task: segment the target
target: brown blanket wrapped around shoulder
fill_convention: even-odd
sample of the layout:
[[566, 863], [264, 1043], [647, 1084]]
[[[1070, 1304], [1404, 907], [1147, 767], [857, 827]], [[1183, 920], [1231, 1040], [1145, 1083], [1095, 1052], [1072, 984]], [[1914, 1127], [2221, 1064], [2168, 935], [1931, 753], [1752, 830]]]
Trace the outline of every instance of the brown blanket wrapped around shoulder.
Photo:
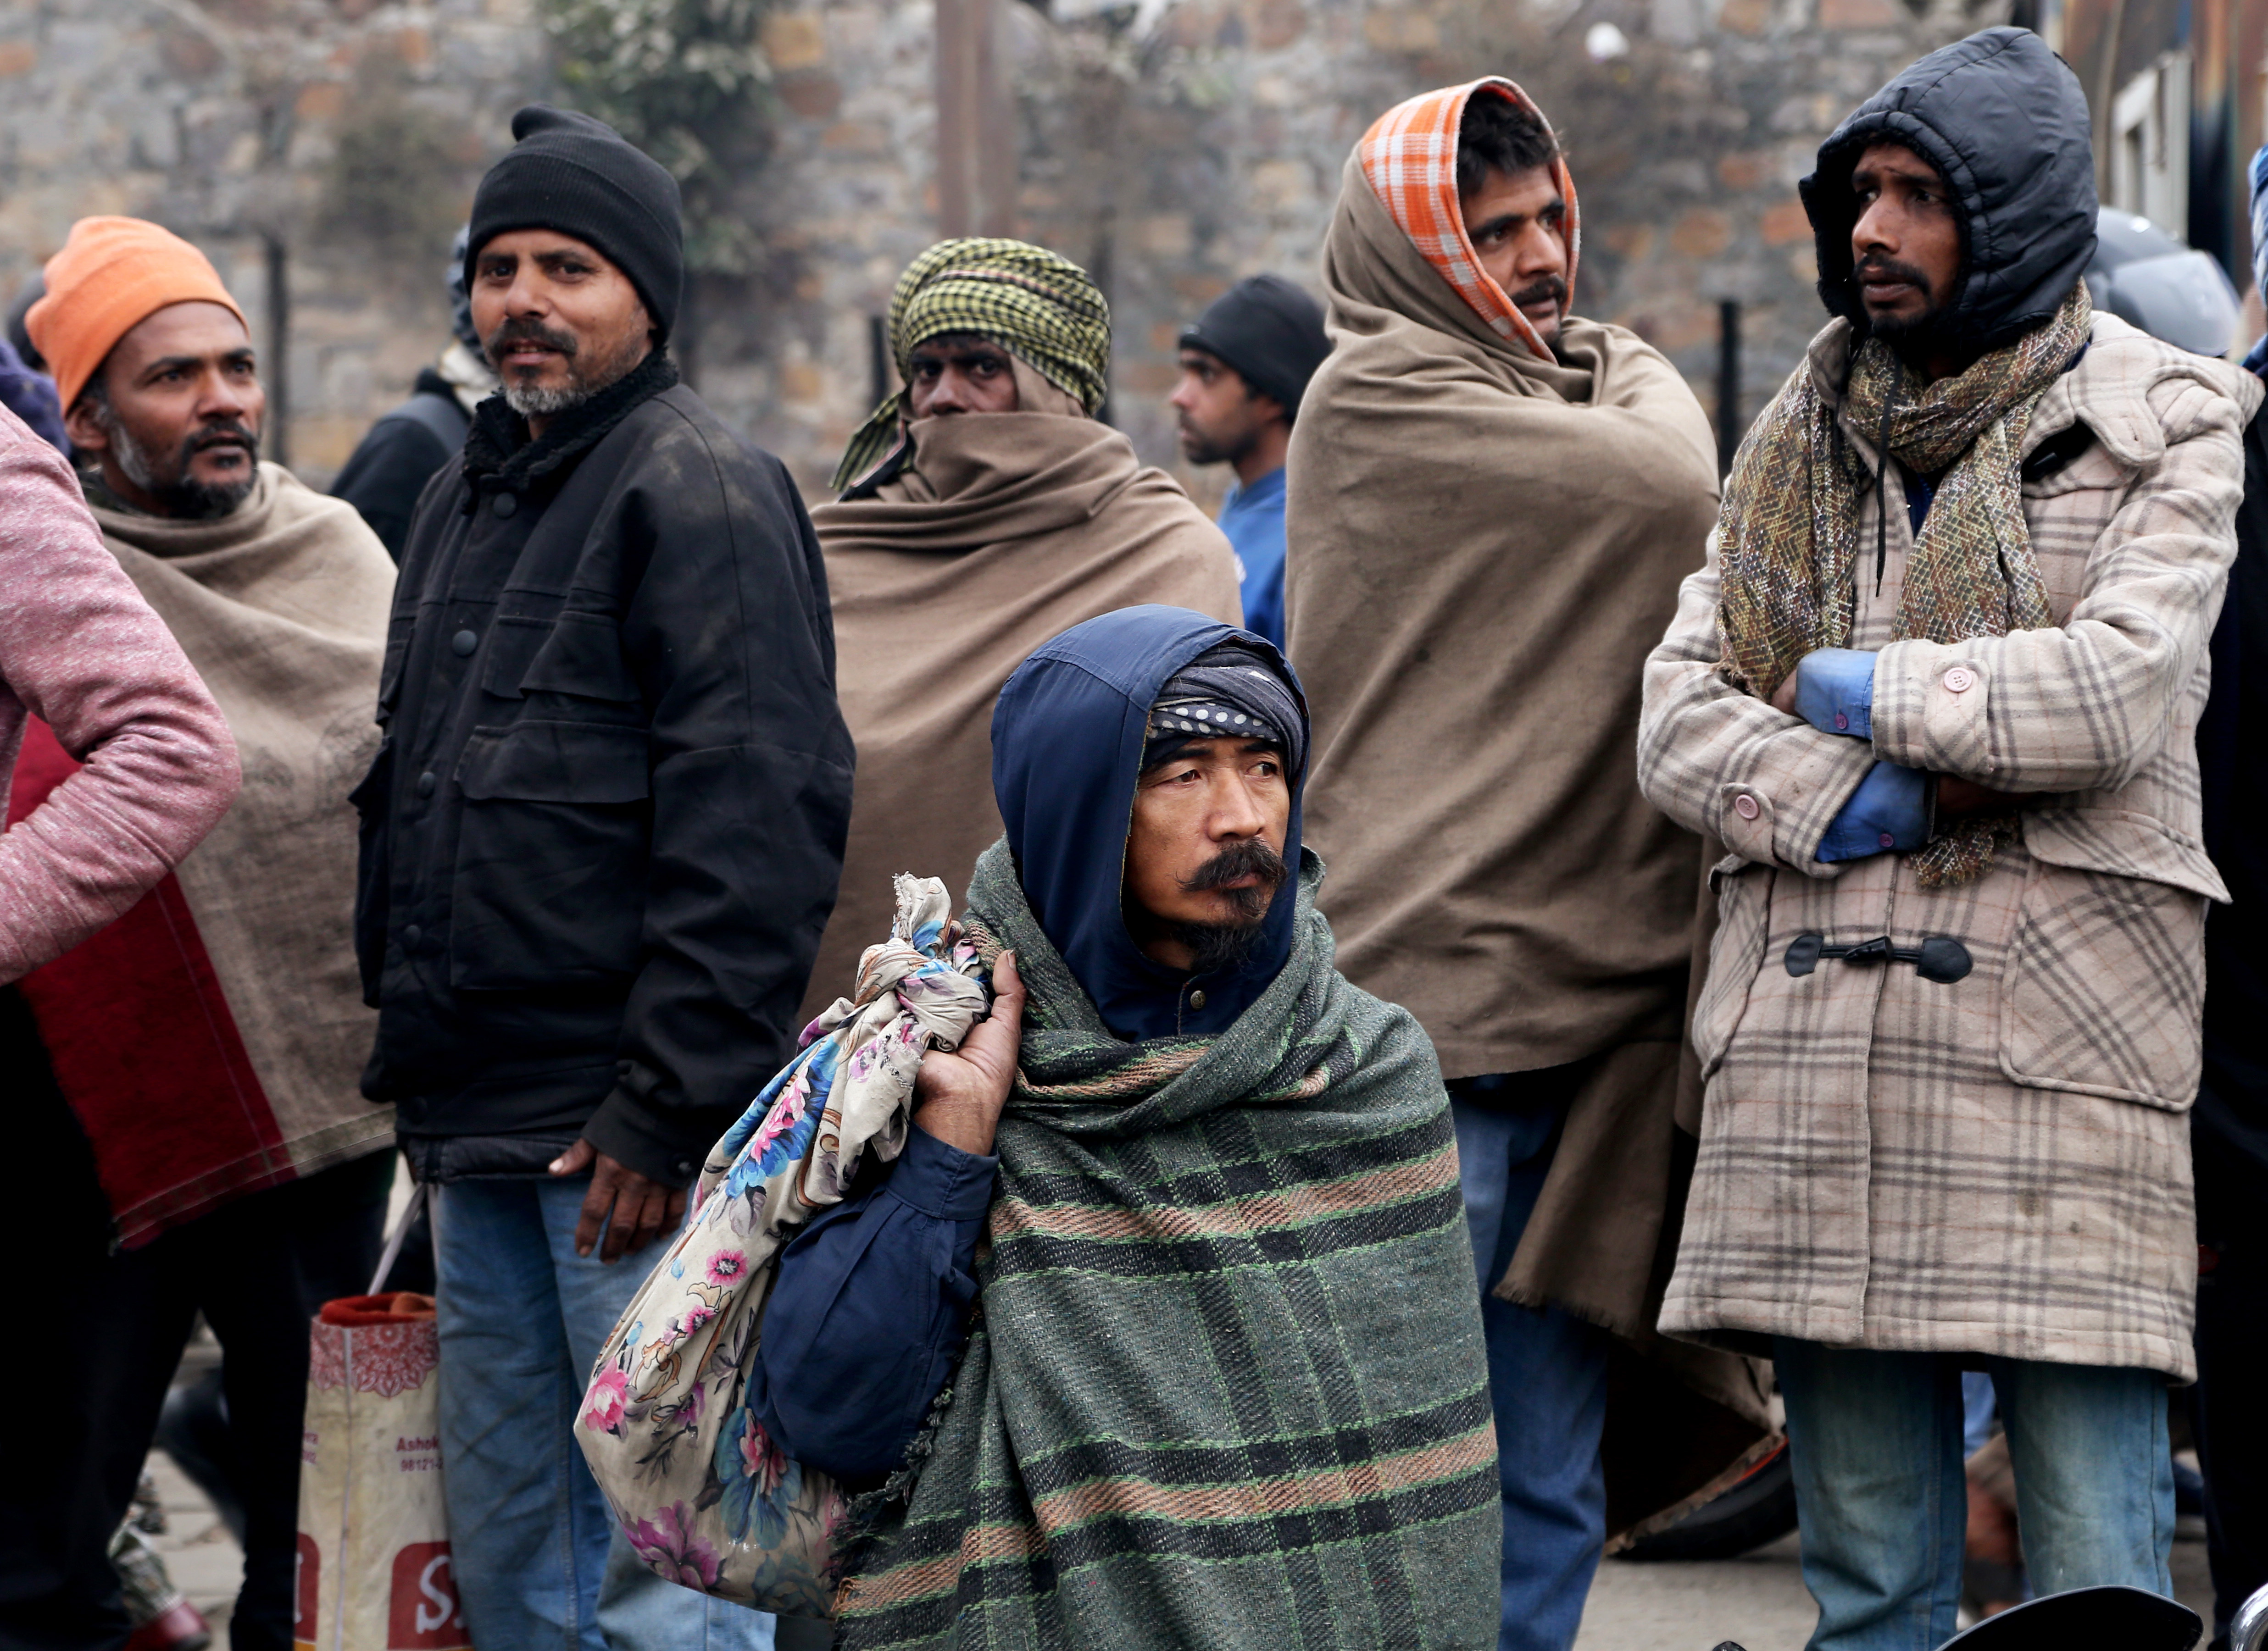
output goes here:
[[1306, 831], [1331, 869], [1323, 899], [1349, 979], [1418, 1015], [1450, 1077], [1541, 1068], [1601, 1057], [1572, 1109], [1552, 1178], [1505, 1288], [1521, 1300], [1548, 1299], [1624, 1332], [1638, 1330], [1666, 1195], [1670, 1115], [1689, 958], [1698, 844], [1640, 796], [1634, 764], [1642, 664], [1670, 621], [1681, 577], [1699, 566], [1718, 499], [1711, 429], [1692, 394], [1668, 361], [1624, 328], [1570, 318], [1553, 362], [1495, 334], [1418, 253], [1351, 160], [1324, 258], [1335, 349], [1309, 388], [1291, 444], [1287, 589], [1290, 650], [1314, 712], [1315, 753]]
[[1349, 980], [1418, 1015], [1449, 1078], [1588, 1062], [1539, 1203], [1496, 1295], [1531, 1303], [1553, 1302], [1655, 1351], [1617, 1361], [1607, 1445], [1614, 1528], [1651, 1529], [1770, 1446], [1766, 1406], [1753, 1368], [1704, 1349], [1663, 1349], [1652, 1334], [1680, 1190], [1673, 1122], [1700, 846], [1640, 796], [1635, 768], [1642, 664], [1671, 621], [1680, 580], [1700, 565], [1719, 501], [1712, 429], [1692, 393], [1665, 357], [1625, 328], [1570, 317], [1550, 361], [1496, 334], [1419, 253], [1368, 185], [1358, 155], [1350, 158], [1323, 260], [1334, 349], [1304, 397], [1290, 455], [1286, 601], [1290, 654], [1311, 700], [1315, 756], [1306, 802], [1306, 837], [1331, 868], [1322, 898]]
[[1242, 617], [1232, 554], [1225, 538], [1166, 472], [1140, 465], [1126, 437], [1092, 419], [1021, 412], [935, 418], [915, 424], [913, 470], [880, 496], [820, 506], [812, 514], [824, 552], [836, 627], [840, 702], [858, 749], [856, 787], [841, 889], [802, 1013], [807, 1023], [855, 972], [860, 950], [887, 928], [894, 911], [893, 873], [906, 869], [963, 890], [977, 855], [1002, 833], [991, 787], [990, 723], [1000, 686], [1030, 652], [1074, 624], [1123, 607], [1152, 603], [1185, 607], [1234, 623]]

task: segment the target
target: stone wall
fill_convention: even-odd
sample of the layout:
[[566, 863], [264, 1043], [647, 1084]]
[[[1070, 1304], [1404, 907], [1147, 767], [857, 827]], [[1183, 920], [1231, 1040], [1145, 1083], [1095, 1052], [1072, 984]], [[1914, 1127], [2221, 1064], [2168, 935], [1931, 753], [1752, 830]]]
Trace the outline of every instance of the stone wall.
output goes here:
[[[1001, 0], [1004, 77], [1020, 110], [1019, 231], [1089, 265], [1109, 291], [1116, 321], [1112, 418], [1154, 462], [1177, 463], [1168, 408], [1179, 326], [1239, 275], [1273, 269], [1319, 289], [1318, 256], [1347, 153], [1374, 115], [1411, 92], [1494, 71], [1519, 80], [1565, 132], [1585, 222], [1578, 308], [1632, 327], [1670, 355], [1714, 413], [1720, 299], [1742, 304], [1742, 417], [1750, 417], [1782, 381], [1820, 322], [1811, 242], [1794, 187], [1832, 125], [1912, 56], [2001, 18], [1953, 0], [1918, 13], [1904, 0], [1178, 0], [1055, 18]], [[895, 273], [934, 233], [926, 163], [935, 123], [924, 0], [845, 0], [774, 15], [767, 33], [784, 106], [774, 171], [777, 238], [794, 267], [731, 365], [704, 367], [703, 387], [816, 486], [871, 402], [870, 318], [881, 315]], [[1218, 495], [1217, 473], [1185, 477], [1202, 497]]]
[[82, 215], [120, 212], [157, 219], [201, 244], [213, 257], [265, 349], [277, 273], [289, 305], [286, 449], [294, 466], [320, 481], [337, 467], [373, 415], [400, 400], [417, 370], [447, 339], [442, 265], [482, 166], [506, 143], [509, 112], [547, 81], [545, 45], [526, 0], [0, 0], [0, 296], [11, 299]]
[[[1832, 123], [1914, 55], [2001, 18], [2001, 0], [1150, 0], [1092, 11], [991, 0], [1000, 96], [1014, 103], [1017, 177], [990, 180], [1022, 232], [1089, 265], [1113, 298], [1117, 344], [1111, 416], [1154, 461], [1175, 462], [1167, 393], [1178, 326], [1238, 275], [1270, 268], [1316, 286], [1318, 253], [1348, 150], [1374, 115], [1413, 92], [1495, 71], [1519, 80], [1565, 132], [1586, 229], [1577, 308], [1628, 324], [1668, 352], [1713, 408], [1719, 300], [1743, 305], [1742, 415], [1751, 415], [1783, 378], [1822, 317], [1795, 182]], [[269, 243], [288, 248], [292, 462], [320, 480], [444, 338], [438, 271], [447, 235], [515, 105], [550, 86], [534, 0], [0, 0], [0, 290], [11, 290], [85, 211], [156, 216], [208, 245], [261, 328]], [[784, 0], [765, 21], [761, 47], [774, 73], [770, 159], [747, 194], [769, 253], [756, 277], [703, 284], [691, 351], [695, 379], [731, 421], [786, 459], [814, 498], [874, 396], [874, 328], [898, 270], [938, 233], [938, 116], [932, 0]], [[1218, 495], [1219, 473], [1189, 478], [1202, 497]]]

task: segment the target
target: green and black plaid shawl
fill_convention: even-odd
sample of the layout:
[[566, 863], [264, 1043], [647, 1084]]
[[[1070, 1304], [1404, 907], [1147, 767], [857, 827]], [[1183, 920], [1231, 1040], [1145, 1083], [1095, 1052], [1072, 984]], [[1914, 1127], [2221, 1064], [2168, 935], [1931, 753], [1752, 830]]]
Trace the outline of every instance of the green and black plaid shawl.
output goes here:
[[[909, 377], [910, 353], [920, 344], [946, 334], [976, 334], [1000, 345], [1095, 414], [1107, 394], [1110, 339], [1108, 302], [1083, 269], [1050, 251], [1027, 243], [1003, 238], [959, 238], [940, 242], [917, 258], [895, 284], [888, 313], [889, 344], [902, 380]], [[854, 436], [832, 481], [837, 493], [848, 488], [887, 452], [899, 430], [906, 397], [902, 389], [885, 400]]]
[[1127, 1044], [1113, 1038], [1029, 911], [1004, 842], [977, 862], [968, 919], [987, 957], [1012, 945], [1031, 995], [1019, 1082], [998, 1134], [1002, 1179], [980, 1257], [981, 1318], [909, 1497], [884, 1513], [839, 1597], [838, 1647], [1109, 1647], [1114, 1651], [1361, 1651], [1494, 1647], [1499, 1611], [1499, 1488], [1482, 1332], [1448, 1107], [1431, 1046], [1412, 1016], [1350, 986], [1336, 971], [1329, 928], [1313, 906], [1320, 865], [1307, 857], [1292, 956], [1278, 980], [1225, 1035]]

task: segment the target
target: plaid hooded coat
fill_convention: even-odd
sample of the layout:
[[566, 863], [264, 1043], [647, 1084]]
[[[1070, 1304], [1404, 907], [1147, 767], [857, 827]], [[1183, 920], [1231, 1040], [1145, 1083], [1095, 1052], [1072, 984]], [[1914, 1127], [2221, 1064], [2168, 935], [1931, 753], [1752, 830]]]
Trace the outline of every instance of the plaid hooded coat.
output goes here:
[[[1664, 811], [1731, 849], [1712, 873], [1721, 916], [1691, 1031], [1706, 1085], [1702, 1145], [1661, 1330], [1730, 1346], [1775, 1332], [1838, 1346], [1979, 1353], [2063, 1362], [2150, 1368], [2188, 1380], [2196, 1270], [2187, 1118], [2199, 1075], [2205, 906], [2227, 894], [2202, 846], [2195, 729], [2208, 692], [2207, 642], [2222, 599], [2243, 474], [2241, 433], [2263, 393], [2256, 378], [2096, 315], [2089, 350], [2036, 401], [2023, 447], [2032, 456], [2082, 424], [2093, 437], [2063, 466], [2028, 465], [2022, 508], [2057, 627], [1953, 643], [1890, 640], [1911, 539], [1897, 465], [1890, 462], [1884, 577], [1862, 554], [1851, 648], [1878, 650], [1871, 742], [1822, 733], [1732, 686], [1719, 671], [1718, 555], [1684, 583], [1676, 621], [1648, 664], [1639, 743], [1642, 789]], [[1813, 857], [1828, 826], [1877, 757], [2029, 795], [2022, 834], [1966, 885], [1922, 888], [1903, 854], [1824, 865]], [[1912, 965], [1822, 962], [1802, 976], [1786, 967], [1789, 943], [1809, 931], [1832, 943], [1953, 936], [1975, 958], [1973, 972], [1949, 986], [1921, 979]], [[1838, 319], [1815, 338], [1801, 371], [1835, 397], [1852, 334]], [[1867, 489], [1858, 542], [1876, 546], [1875, 492]], [[1870, 468], [1876, 451], [1846, 417], [1840, 427]]]

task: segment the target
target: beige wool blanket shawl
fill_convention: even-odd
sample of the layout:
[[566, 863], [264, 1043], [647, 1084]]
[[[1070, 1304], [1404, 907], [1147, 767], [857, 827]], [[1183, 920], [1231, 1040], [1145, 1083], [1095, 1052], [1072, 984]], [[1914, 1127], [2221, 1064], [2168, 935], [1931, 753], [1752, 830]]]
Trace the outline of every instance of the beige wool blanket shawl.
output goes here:
[[393, 1112], [364, 1101], [358, 1080], [371, 1049], [377, 1016], [363, 1004], [352, 936], [357, 849], [357, 818], [348, 795], [367, 769], [379, 736], [373, 718], [395, 570], [381, 543], [350, 504], [316, 494], [276, 464], [261, 464], [255, 489], [234, 512], [213, 521], [177, 521], [98, 504], [93, 510], [109, 548], [178, 641], [219, 705], [240, 751], [245, 781], [234, 806], [176, 871], [225, 1001], [297, 1171], [304, 1176], [390, 1141]]
[[1153, 603], [1185, 607], [1234, 624], [1242, 615], [1228, 541], [1166, 472], [1141, 465], [1126, 437], [1094, 420], [1042, 412], [955, 415], [915, 422], [913, 467], [880, 497], [821, 505], [811, 512], [825, 555], [836, 630], [840, 704], [858, 750], [857, 780], [841, 888], [803, 1012], [806, 1022], [830, 1003], [874, 935], [887, 932], [895, 911], [893, 874], [902, 870], [963, 891], [978, 855], [1002, 833], [991, 786], [990, 718], [1001, 686], [1028, 654], [1070, 627], [1122, 607]]
[[1315, 754], [1306, 800], [1307, 837], [1332, 869], [1321, 901], [1338, 937], [1340, 966], [1356, 984], [1417, 1014], [1450, 1078], [1603, 1060], [1572, 1110], [1562, 1157], [1506, 1289], [1524, 1299], [1550, 1298], [1618, 1329], [1638, 1329], [1668, 1182], [1670, 1110], [1699, 867], [1698, 843], [1640, 797], [1634, 765], [1642, 664], [1674, 615], [1679, 580], [1699, 567], [1718, 504], [1713, 440], [1701, 407], [1669, 362], [1626, 329], [1570, 318], [1553, 361], [1495, 333], [1425, 260], [1373, 192], [1356, 158], [1349, 162], [1323, 260], [1333, 349], [1304, 398], [1290, 453], [1286, 591], [1289, 651], [1311, 700]]

